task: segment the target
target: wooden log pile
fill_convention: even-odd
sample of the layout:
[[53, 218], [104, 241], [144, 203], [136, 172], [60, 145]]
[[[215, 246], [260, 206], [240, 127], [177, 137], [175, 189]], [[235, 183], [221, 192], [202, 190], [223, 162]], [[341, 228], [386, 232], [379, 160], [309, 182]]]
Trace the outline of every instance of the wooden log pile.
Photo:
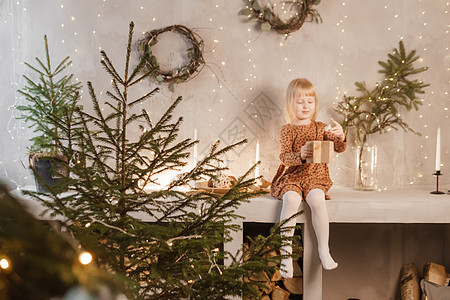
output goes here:
[[[403, 266], [401, 270], [401, 279], [400, 284], [401, 300], [429, 300], [422, 292], [420, 286], [420, 280], [419, 271], [417, 267], [414, 263], [410, 263]], [[439, 285], [445, 286], [449, 285], [450, 278], [450, 274], [447, 273], [444, 266], [434, 263], [430, 262], [424, 265], [423, 272], [423, 279], [430, 281]]]
[[[300, 257], [299, 261], [293, 261], [293, 278], [283, 278], [278, 269], [272, 274], [268, 274], [264, 272], [254, 274], [244, 280], [252, 281], [256, 281], [260, 283], [262, 287], [259, 290], [259, 299], [264, 300], [278, 300], [301, 299], [303, 292], [303, 273], [299, 263], [302, 257], [302, 253], [300, 249], [297, 253]], [[277, 255], [277, 250], [271, 250], [268, 255], [273, 256]]]

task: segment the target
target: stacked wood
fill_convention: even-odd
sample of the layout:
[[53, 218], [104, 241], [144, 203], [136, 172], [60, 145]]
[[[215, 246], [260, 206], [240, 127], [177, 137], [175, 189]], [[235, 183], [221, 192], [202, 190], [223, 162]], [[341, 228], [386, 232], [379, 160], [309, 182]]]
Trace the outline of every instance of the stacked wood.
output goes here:
[[[265, 272], [261, 272], [253, 274], [244, 280], [259, 282], [261, 286], [258, 293], [259, 299], [270, 300], [288, 300], [291, 295], [299, 295], [303, 294], [303, 274], [300, 266], [297, 261], [293, 261], [293, 278], [283, 278], [277, 268], [272, 274], [268, 274]], [[272, 250], [273, 251], [267, 251], [266, 257], [272, 257], [278, 255], [276, 251]], [[296, 253], [300, 256], [303, 253]]]
[[[434, 263], [430, 262], [426, 264], [425, 263], [423, 275], [424, 273], [424, 279], [431, 282], [441, 285], [446, 285], [447, 279], [447, 274], [444, 266]], [[422, 295], [422, 300], [427, 300], [427, 297], [424, 295]]]
[[[400, 284], [401, 300], [427, 300], [427, 297], [423, 294], [421, 295], [420, 281], [419, 272], [417, 267], [414, 263], [410, 263], [405, 265], [401, 269], [401, 280]], [[449, 284], [450, 278], [449, 274], [446, 271], [444, 266], [434, 263], [426, 263], [423, 269], [423, 279], [434, 283], [440, 285], [446, 286]]]
[[420, 300], [419, 272], [417, 267], [414, 263], [410, 263], [405, 265], [401, 268], [401, 285], [400, 289], [401, 293], [401, 300]]
[[440, 285], [444, 285], [447, 277], [447, 274], [444, 266], [434, 263], [430, 262], [424, 265], [424, 279], [429, 281]]

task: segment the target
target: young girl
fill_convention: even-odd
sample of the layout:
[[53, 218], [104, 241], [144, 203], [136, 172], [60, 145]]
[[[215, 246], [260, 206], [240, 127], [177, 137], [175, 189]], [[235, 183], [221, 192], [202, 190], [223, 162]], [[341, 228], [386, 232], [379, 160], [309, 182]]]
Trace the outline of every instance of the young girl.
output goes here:
[[[326, 194], [332, 184], [329, 174], [328, 165], [324, 163], [306, 163], [306, 158], [312, 156], [312, 149], [304, 144], [308, 141], [329, 140], [334, 142], [334, 151], [343, 152], [347, 146], [346, 137], [339, 123], [333, 120], [334, 126], [330, 128], [327, 124], [315, 121], [318, 103], [315, 89], [312, 83], [306, 79], [294, 79], [289, 84], [286, 95], [286, 116], [289, 123], [282, 126], [280, 133], [280, 159], [282, 163], [278, 169], [271, 186], [271, 195], [283, 201], [280, 219], [283, 220], [288, 218], [298, 211], [302, 199], [306, 200], [311, 210], [312, 222], [318, 243], [319, 256], [324, 269], [331, 270], [338, 266], [331, 256], [329, 249], [329, 222], [325, 199], [329, 198]], [[291, 278], [293, 274], [292, 257], [282, 259], [281, 266], [281, 273], [284, 278]], [[295, 218], [286, 223], [282, 234], [291, 236], [294, 234]], [[281, 255], [291, 255], [292, 251], [291, 242], [281, 246]]]

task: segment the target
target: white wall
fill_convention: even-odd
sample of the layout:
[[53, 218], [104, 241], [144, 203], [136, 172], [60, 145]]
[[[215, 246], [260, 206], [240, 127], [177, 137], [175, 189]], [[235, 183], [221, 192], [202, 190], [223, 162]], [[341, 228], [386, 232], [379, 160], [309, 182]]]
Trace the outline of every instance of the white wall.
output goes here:
[[[32, 182], [29, 172], [23, 165], [27, 166], [26, 149], [31, 133], [24, 124], [13, 118], [19, 114], [12, 106], [25, 102], [15, 91], [24, 85], [21, 75], [27, 72], [22, 61], [31, 62], [35, 56], [43, 56], [43, 34], [48, 34], [51, 54], [55, 61], [69, 55], [73, 61], [72, 71], [83, 84], [91, 80], [98, 93], [107, 91], [109, 79], [99, 64], [99, 49], [104, 49], [117, 65], [123, 64], [129, 21], [135, 21], [135, 40], [144, 32], [174, 24], [185, 24], [201, 36], [205, 44], [204, 55], [207, 65], [195, 79], [177, 86], [173, 95], [166, 87], [146, 107], [155, 117], [166, 108], [171, 100], [182, 94], [185, 100], [176, 113], [185, 118], [182, 135], [188, 138], [196, 127], [200, 141], [199, 152], [203, 152], [213, 140], [221, 138], [226, 145], [233, 122], [244, 122], [247, 130], [240, 135], [250, 140], [248, 145], [228, 155], [227, 159], [234, 175], [239, 175], [254, 162], [256, 140], [261, 140], [262, 174], [270, 180], [278, 164], [278, 128], [285, 122], [282, 113], [285, 89], [290, 80], [296, 77], [307, 77], [315, 83], [320, 101], [319, 120], [327, 122], [334, 116], [333, 107], [344, 93], [355, 95], [354, 82], [364, 80], [370, 87], [381, 79], [377, 61], [386, 59], [386, 55], [403, 39], [408, 50], [416, 49], [423, 60], [416, 65], [431, 67], [420, 79], [431, 84], [423, 98], [423, 105], [418, 112], [403, 112], [408, 124], [422, 133], [422, 137], [397, 131], [384, 135], [375, 136], [372, 140], [379, 148], [379, 182], [381, 188], [390, 188], [412, 184], [431, 184], [434, 165], [436, 128], [442, 126], [442, 182], [445, 189], [449, 188], [450, 141], [449, 126], [449, 30], [448, 1], [323, 1], [317, 8], [323, 19], [323, 24], [306, 23], [303, 28], [287, 37], [271, 32], [261, 32], [237, 13], [243, 8], [245, 1], [195, 0], [129, 0], [125, 1], [59, 0], [0, 0], [0, 33], [3, 38], [0, 44], [0, 59], [2, 63], [0, 74], [0, 178], [11, 185], [26, 185]], [[354, 167], [354, 154], [350, 148], [331, 166], [331, 174], [337, 185], [351, 186]], [[263, 101], [274, 110], [267, 116], [263, 110], [256, 112], [261, 123], [254, 122], [252, 104], [261, 110]], [[142, 94], [157, 85], [147, 81], [139, 87], [135, 94]], [[162, 46], [161, 53], [180, 50]], [[82, 102], [90, 103], [86, 91]]]

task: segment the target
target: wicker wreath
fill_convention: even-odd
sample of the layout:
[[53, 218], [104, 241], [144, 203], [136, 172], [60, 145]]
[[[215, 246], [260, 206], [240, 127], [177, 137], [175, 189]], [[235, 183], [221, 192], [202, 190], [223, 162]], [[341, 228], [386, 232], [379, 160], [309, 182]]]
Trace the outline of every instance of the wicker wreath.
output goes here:
[[283, 21], [279, 16], [274, 13], [273, 6], [268, 5], [262, 6], [259, 0], [243, 0], [247, 2], [247, 7], [239, 12], [243, 15], [247, 16], [250, 21], [258, 21], [261, 25], [261, 29], [264, 31], [268, 31], [273, 30], [281, 34], [289, 34], [300, 29], [305, 22], [312, 22], [321, 23], [322, 19], [317, 10], [311, 7], [319, 4], [321, 0], [296, 0], [286, 1], [285, 4], [293, 5], [290, 7], [294, 14], [290, 19]]
[[[163, 82], [169, 84], [169, 89], [173, 90], [173, 85], [179, 83], [187, 81], [195, 77], [201, 70], [205, 63], [202, 55], [203, 47], [203, 40], [191, 30], [185, 26], [181, 25], [173, 25], [164, 28], [150, 31], [145, 34], [143, 38], [138, 41], [140, 57], [146, 57], [146, 71], [151, 72], [152, 76], [159, 82]], [[175, 69], [165, 72], [161, 71], [157, 58], [153, 54], [151, 49], [158, 41], [158, 36], [167, 32], [174, 32], [180, 35], [190, 43], [191, 47], [187, 49], [187, 57], [189, 58], [189, 62], [185, 65]]]

